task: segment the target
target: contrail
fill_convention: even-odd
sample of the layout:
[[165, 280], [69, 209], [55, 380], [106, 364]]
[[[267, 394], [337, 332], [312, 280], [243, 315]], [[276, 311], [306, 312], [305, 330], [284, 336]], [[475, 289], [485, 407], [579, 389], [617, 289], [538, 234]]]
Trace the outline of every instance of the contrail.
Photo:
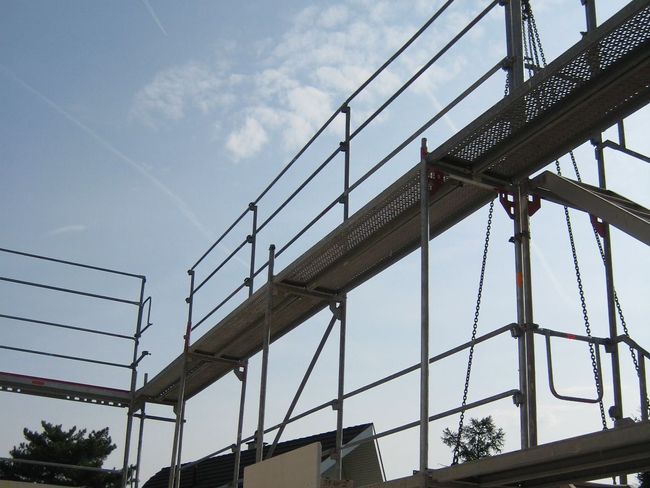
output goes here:
[[166, 36], [168, 36], [166, 29], [165, 29], [160, 20], [156, 14], [152, 6], [150, 5], [148, 0], [142, 0], [142, 2], [145, 6], [156, 23], [160, 29], [162, 33]]
[[[76, 126], [92, 138], [102, 146], [121, 160], [133, 168], [171, 200], [175, 206], [201, 234], [209, 240], [214, 238], [213, 233], [201, 222], [197, 216], [185, 202], [160, 180], [149, 172], [142, 164], [134, 160], [125, 154], [105, 139], [92, 129], [80, 121], [55, 102], [19, 77], [5, 66], [0, 63], [0, 69], [7, 75], [20, 85], [43, 101], [54, 110]], [[231, 252], [225, 246], [219, 245], [220, 249], [227, 253]], [[249, 266], [242, 259], [236, 259], [244, 266]]]

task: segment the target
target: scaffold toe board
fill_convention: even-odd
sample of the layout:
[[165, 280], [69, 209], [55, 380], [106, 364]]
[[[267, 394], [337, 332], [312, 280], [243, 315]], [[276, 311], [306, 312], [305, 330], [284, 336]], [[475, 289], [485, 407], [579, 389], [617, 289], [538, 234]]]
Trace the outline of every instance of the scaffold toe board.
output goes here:
[[546, 171], [531, 180], [531, 189], [546, 199], [562, 205], [578, 209], [597, 217], [650, 246], [650, 210], [614, 192], [576, 181]]
[[523, 450], [507, 453], [431, 471], [429, 475], [429, 486], [447, 486], [451, 483], [467, 483], [485, 486], [509, 486], [536, 487], [557, 486], [566, 483], [597, 479], [609, 476], [642, 471], [650, 469], [650, 423], [646, 421], [558, 441]]
[[[442, 164], [470, 180], [517, 182], [523, 180], [592, 136], [650, 102], [650, 0], [639, 0], [633, 2], [592, 32], [438, 148], [426, 155], [426, 161], [433, 166]], [[275, 281], [324, 292], [343, 293], [351, 290], [413, 251], [420, 241], [419, 208], [420, 192], [419, 169], [418, 164], [276, 275]], [[190, 346], [190, 351], [245, 360], [262, 349], [267, 290], [266, 284]], [[494, 198], [497, 191], [483, 185], [461, 184], [449, 177], [431, 197], [430, 237], [434, 238], [464, 219]], [[328, 298], [284, 293], [276, 287], [272, 307], [271, 339], [275, 340], [329, 305]], [[183, 365], [183, 356], [179, 356], [137, 393], [138, 401], [174, 404], [178, 397], [178, 385]], [[233, 364], [189, 358], [185, 399], [188, 399], [233, 370]]]
[[117, 407], [128, 407], [130, 400], [130, 392], [125, 390], [60, 380], [4, 372], [0, 372], [0, 390], [10, 392], [88, 403], [98, 404]]

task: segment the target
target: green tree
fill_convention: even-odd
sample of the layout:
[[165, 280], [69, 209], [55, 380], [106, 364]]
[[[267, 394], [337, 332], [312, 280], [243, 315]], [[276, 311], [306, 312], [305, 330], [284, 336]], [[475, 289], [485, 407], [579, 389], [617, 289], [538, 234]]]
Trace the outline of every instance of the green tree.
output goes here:
[[[23, 442], [9, 452], [12, 458], [100, 468], [107, 457], [116, 447], [112, 442], [107, 428], [87, 433], [86, 429], [77, 430], [77, 426], [65, 431], [61, 425], [55, 425], [42, 421], [42, 432], [31, 431], [27, 428], [23, 429], [23, 434], [27, 442]], [[31, 464], [2, 461], [0, 465], [0, 479], [71, 486], [84, 486], [94, 488], [111, 488], [119, 486], [121, 476], [117, 474]]]
[[474, 460], [500, 453], [504, 445], [505, 433], [502, 429], [496, 427], [491, 416], [480, 419], [471, 418], [468, 425], [463, 428], [459, 439], [458, 432], [454, 432], [447, 428], [443, 431], [442, 440], [444, 444], [450, 447], [454, 450], [458, 444], [458, 458], [463, 462]]

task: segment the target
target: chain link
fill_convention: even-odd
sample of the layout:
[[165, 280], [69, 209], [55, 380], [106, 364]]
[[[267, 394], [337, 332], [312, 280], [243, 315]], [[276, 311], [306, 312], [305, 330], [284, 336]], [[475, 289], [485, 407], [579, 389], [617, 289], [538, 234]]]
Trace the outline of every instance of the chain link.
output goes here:
[[476, 338], [479, 320], [482, 295], [488, 253], [492, 223], [494, 204], [494, 200], [492, 200], [489, 207], [488, 216], [481, 267], [473, 324], [469, 354], [464, 387], [462, 403], [462, 408], [459, 421], [457, 438], [454, 448], [452, 465], [458, 464], [459, 458], [459, 453], [465, 413], [464, 408], [466, 406], [475, 346], [474, 342]]

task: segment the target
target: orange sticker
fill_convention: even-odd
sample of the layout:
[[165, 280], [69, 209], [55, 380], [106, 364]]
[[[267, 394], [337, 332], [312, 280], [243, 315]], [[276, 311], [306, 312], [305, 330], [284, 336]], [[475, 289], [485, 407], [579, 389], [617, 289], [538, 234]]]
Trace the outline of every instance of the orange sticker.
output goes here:
[[518, 272], [516, 274], [516, 284], [517, 288], [521, 288], [523, 285], [523, 277], [522, 273]]

